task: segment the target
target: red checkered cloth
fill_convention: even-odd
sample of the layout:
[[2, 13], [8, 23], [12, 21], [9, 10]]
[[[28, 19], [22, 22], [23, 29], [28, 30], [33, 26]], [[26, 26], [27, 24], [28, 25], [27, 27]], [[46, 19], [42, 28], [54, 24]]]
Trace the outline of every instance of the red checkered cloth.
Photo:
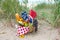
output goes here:
[[29, 27], [18, 27], [17, 32], [17, 36], [25, 34], [29, 32]]

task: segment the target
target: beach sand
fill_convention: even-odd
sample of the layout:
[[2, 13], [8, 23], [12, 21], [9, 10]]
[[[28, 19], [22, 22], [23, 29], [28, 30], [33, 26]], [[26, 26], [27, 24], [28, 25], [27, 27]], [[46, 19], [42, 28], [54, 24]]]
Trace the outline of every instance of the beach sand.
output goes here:
[[60, 36], [58, 30], [59, 29], [52, 28], [52, 26], [50, 24], [43, 20], [40, 20], [39, 22], [38, 31], [36, 32], [30, 33], [26, 35], [25, 36], [24, 38], [20, 38], [16, 36], [16, 31], [17, 31], [15, 27], [8, 27], [10, 26], [5, 27], [7, 26], [2, 24], [4, 23], [1, 21], [0, 22], [0, 40], [60, 40]]

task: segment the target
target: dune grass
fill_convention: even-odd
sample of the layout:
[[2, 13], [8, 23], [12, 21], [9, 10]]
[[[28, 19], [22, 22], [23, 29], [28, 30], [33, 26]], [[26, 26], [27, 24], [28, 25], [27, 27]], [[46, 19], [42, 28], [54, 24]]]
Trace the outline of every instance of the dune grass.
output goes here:
[[[35, 7], [33, 8], [37, 13], [38, 16], [37, 17], [39, 20], [42, 19], [46, 20], [55, 27], [56, 26], [57, 28], [60, 23], [59, 19], [60, 21], [60, 1], [58, 0], [57, 2], [56, 0], [54, 4], [47, 4], [45, 3], [39, 4]], [[26, 7], [24, 7], [19, 4], [19, 0], [15, 1], [17, 0], [0, 0], [0, 19], [5, 19], [10, 21], [10, 19], [15, 19], [15, 13], [19, 13], [20, 14], [23, 10], [27, 10], [25, 11], [30, 12], [28, 10], [30, 9], [25, 6]], [[27, 2], [24, 2], [26, 5], [28, 1], [25, 1]]]

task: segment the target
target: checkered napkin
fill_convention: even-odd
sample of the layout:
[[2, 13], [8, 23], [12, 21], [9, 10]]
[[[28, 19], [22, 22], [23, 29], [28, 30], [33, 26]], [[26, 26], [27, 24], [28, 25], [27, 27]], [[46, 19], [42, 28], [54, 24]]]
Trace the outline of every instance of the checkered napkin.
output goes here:
[[17, 35], [21, 35], [25, 34], [29, 32], [29, 27], [18, 27], [17, 31]]

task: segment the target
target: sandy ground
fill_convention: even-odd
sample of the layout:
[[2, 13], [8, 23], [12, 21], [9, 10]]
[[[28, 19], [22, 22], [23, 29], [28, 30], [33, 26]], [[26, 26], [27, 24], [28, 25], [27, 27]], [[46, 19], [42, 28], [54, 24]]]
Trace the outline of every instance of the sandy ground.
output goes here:
[[16, 36], [16, 28], [14, 26], [13, 28], [8, 26], [7, 28], [6, 25], [1, 25], [4, 23], [0, 21], [0, 40], [60, 40], [60, 36], [58, 30], [59, 29], [55, 29], [51, 27], [51, 25], [44, 21], [40, 20], [39, 23], [38, 29], [37, 33], [33, 32], [34, 33], [30, 33], [26, 35], [25, 34], [25, 38], [20, 38]]

